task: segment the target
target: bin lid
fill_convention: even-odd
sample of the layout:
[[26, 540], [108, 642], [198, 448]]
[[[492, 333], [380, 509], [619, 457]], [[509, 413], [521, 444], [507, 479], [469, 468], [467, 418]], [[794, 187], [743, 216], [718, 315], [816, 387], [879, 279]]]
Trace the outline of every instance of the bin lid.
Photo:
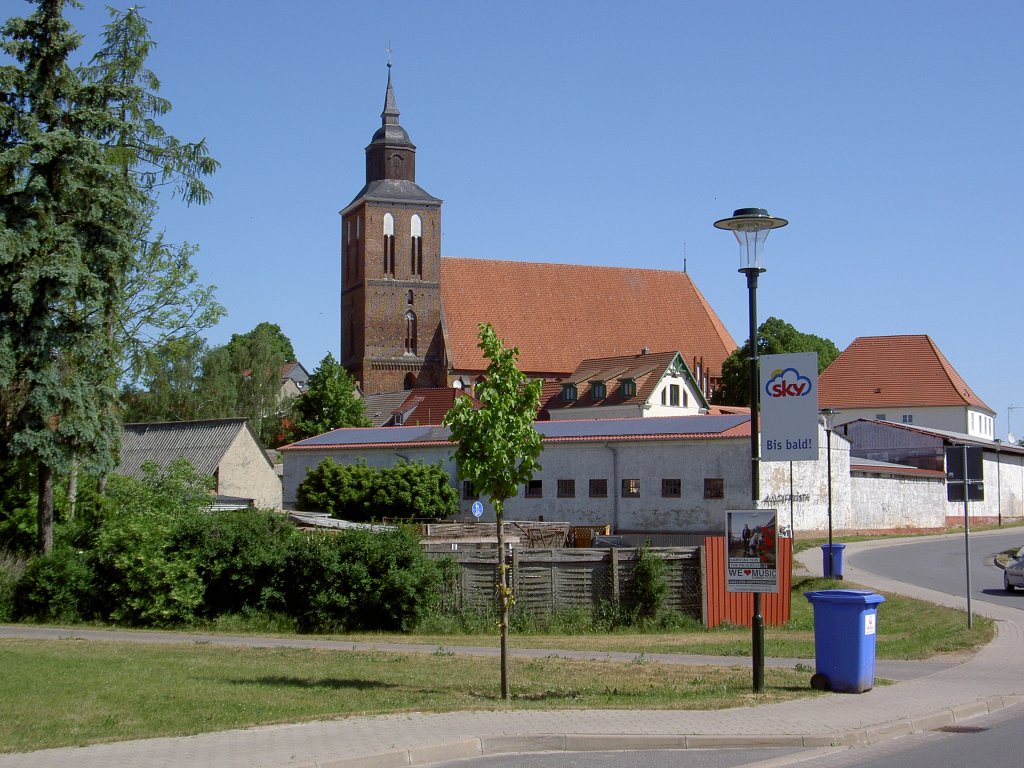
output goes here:
[[804, 595], [811, 603], [818, 602], [843, 603], [854, 603], [874, 605], [885, 601], [885, 597], [869, 590], [845, 589], [830, 589], [817, 591], [805, 592]]

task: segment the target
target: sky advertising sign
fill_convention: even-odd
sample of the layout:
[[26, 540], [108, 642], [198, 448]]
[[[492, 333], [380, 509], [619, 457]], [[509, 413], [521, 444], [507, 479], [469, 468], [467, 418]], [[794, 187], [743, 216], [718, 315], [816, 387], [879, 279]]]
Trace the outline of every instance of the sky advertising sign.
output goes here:
[[727, 546], [726, 569], [726, 592], [737, 592], [778, 593], [777, 548], [777, 510], [770, 509], [726, 511], [726, 538]]
[[760, 409], [760, 439], [761, 461], [802, 461], [818, 459], [818, 397], [817, 352], [763, 355], [760, 359]]

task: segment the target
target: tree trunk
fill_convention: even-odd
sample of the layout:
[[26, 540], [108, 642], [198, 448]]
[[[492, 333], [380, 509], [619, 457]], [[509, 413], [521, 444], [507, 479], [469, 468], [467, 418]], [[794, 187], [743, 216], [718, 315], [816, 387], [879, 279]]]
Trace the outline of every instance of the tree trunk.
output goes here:
[[501, 698], [506, 701], [510, 701], [509, 674], [509, 612], [512, 595], [508, 577], [508, 566], [505, 551], [505, 540], [503, 526], [503, 501], [496, 500], [494, 504], [496, 515], [498, 554], [498, 570], [499, 574], [498, 589], [500, 618], [499, 622], [500, 630], [500, 656]]
[[37, 545], [40, 552], [44, 555], [51, 554], [53, 547], [53, 513], [54, 509], [53, 490], [53, 469], [41, 461], [38, 470], [39, 477], [37, 519], [38, 524], [37, 533]]
[[77, 456], [73, 456], [70, 464], [67, 493], [68, 501], [68, 520], [73, 520], [75, 516], [77, 498], [78, 480], [78, 465]]

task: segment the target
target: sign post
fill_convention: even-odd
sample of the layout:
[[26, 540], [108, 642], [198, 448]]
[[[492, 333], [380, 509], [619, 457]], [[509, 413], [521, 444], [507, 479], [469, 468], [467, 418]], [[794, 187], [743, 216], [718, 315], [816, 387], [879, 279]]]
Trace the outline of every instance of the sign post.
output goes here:
[[818, 413], [817, 352], [808, 352], [760, 356], [761, 404], [761, 461], [813, 461], [818, 459]]
[[727, 555], [726, 592], [778, 593], [777, 550], [777, 509], [756, 509], [727, 511], [726, 540]]
[[971, 556], [970, 550], [969, 501], [984, 501], [983, 450], [980, 446], [968, 446], [964, 444], [960, 446], [950, 446], [945, 449], [945, 455], [947, 475], [947, 500], [951, 502], [963, 500], [964, 510], [965, 559], [966, 573], [966, 595], [968, 622], [968, 629], [973, 627], [970, 566]]

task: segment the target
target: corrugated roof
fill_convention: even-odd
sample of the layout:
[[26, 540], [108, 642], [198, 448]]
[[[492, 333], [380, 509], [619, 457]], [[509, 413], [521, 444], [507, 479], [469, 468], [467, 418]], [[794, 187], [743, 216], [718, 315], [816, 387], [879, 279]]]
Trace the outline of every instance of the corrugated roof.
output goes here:
[[[116, 470], [118, 474], [136, 477], [140, 476], [142, 465], [151, 460], [161, 467], [166, 467], [174, 461], [183, 458], [189, 461], [200, 475], [213, 476], [227, 451], [240, 432], [249, 429], [245, 418], [232, 418], [182, 422], [125, 424], [119, 464]], [[253, 433], [252, 438], [258, 446], [259, 442]], [[263, 454], [269, 465], [273, 466], [271, 461]]]
[[687, 274], [674, 271], [488, 260], [445, 257], [441, 261], [443, 326], [450, 363], [455, 372], [483, 370], [487, 365], [478, 346], [478, 323], [489, 321], [506, 344], [520, 349], [519, 368], [532, 376], [568, 375], [584, 359], [638, 354], [642, 348], [679, 351], [688, 363], [695, 358], [703, 360], [705, 373], [720, 377], [724, 359], [738, 346]]
[[[535, 426], [544, 441], [576, 441], [740, 437], [749, 434], [749, 416], [733, 415], [707, 416], [692, 416], [581, 420], [536, 422]], [[282, 451], [364, 447], [388, 447], [413, 444], [432, 445], [449, 443], [450, 430], [446, 427], [425, 425], [408, 427], [344, 428], [303, 440], [281, 448]]]
[[819, 379], [819, 402], [821, 406], [835, 409], [860, 408], [956, 406], [973, 406], [994, 413], [970, 388], [927, 335], [896, 335], [892, 336], [858, 337], [826, 370]]

